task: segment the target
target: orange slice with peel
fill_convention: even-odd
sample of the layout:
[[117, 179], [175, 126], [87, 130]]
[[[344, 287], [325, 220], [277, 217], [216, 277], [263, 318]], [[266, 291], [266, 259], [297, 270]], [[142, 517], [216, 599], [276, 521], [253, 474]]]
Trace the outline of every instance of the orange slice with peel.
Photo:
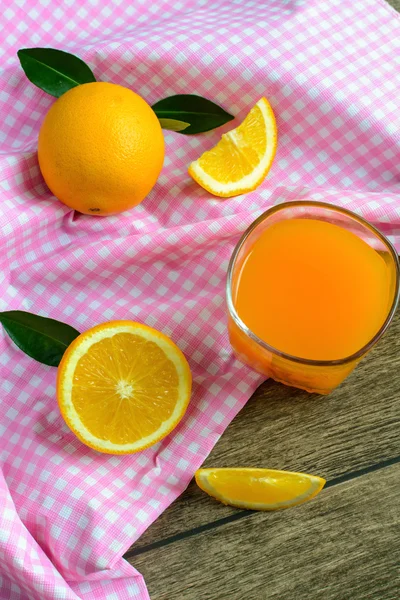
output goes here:
[[265, 511], [283, 509], [298, 505], [315, 497], [322, 489], [326, 482], [323, 478], [303, 473], [255, 468], [209, 468], [198, 470], [195, 474], [196, 483], [202, 490], [217, 500], [228, 505], [244, 509]]
[[134, 453], [150, 446], [162, 439], [175, 428], [183, 416], [189, 403], [191, 388], [191, 375], [189, 366], [182, 352], [167, 336], [147, 326], [131, 321], [114, 321], [96, 326], [77, 337], [67, 349], [58, 368], [57, 389], [58, 404], [63, 417], [70, 428], [83, 443], [101, 452], [116, 454]]
[[221, 139], [216, 146], [202, 154], [199, 159], [191, 163], [188, 171], [191, 177], [201, 186], [213, 194], [220, 197], [231, 197], [251, 191], [258, 187], [264, 180], [272, 164], [277, 149], [277, 130], [275, 118], [272, 108], [266, 98], [261, 98], [248, 114], [240, 126], [222, 135]]

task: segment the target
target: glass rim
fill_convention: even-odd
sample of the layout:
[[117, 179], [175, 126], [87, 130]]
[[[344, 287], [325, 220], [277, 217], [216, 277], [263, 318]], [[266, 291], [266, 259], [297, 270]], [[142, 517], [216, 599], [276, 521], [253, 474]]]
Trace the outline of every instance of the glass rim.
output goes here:
[[[264, 212], [250, 225], [242, 235], [235, 247], [228, 266], [226, 285], [226, 296], [229, 314], [242, 332], [264, 349], [286, 360], [304, 365], [321, 367], [345, 365], [361, 358], [373, 347], [386, 331], [394, 317], [399, 300], [399, 290], [400, 268], [398, 255], [392, 243], [370, 222], [349, 210], [328, 203], [309, 200], [294, 200], [275, 205]], [[307, 359], [285, 353], [270, 345], [257, 336], [240, 318], [234, 306], [232, 295], [232, 281], [234, 268], [239, 252], [250, 235], [262, 222], [275, 213], [281, 210], [298, 206], [324, 208], [352, 218], [368, 229], [383, 242], [388, 249], [393, 259], [395, 267], [395, 287], [393, 301], [385, 321], [371, 340], [356, 352], [349, 356], [340, 359], [326, 360]]]

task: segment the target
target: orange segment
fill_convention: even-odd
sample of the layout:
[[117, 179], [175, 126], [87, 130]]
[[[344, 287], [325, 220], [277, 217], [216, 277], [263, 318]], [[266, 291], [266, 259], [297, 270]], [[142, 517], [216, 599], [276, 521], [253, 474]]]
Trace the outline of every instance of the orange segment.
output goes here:
[[191, 388], [191, 375], [187, 361], [177, 346], [165, 335], [147, 326], [129, 321], [115, 321], [97, 326], [78, 337], [67, 350], [59, 366], [57, 385], [57, 395], [61, 412], [67, 424], [85, 444], [102, 452], [121, 454], [136, 452], [155, 443], [167, 435], [178, 423], [184, 415], [189, 401]]
[[246, 468], [217, 468], [215, 469], [199, 469], [195, 475], [196, 482], [201, 489], [214, 498], [225, 504], [245, 509], [258, 510], [276, 510], [295, 506], [313, 498], [321, 491], [326, 482], [323, 478], [303, 473], [299, 473], [266, 469]]
[[264, 180], [272, 164], [277, 149], [277, 133], [275, 117], [270, 105], [264, 97], [254, 106], [240, 126], [222, 135], [221, 139], [215, 147], [206, 152], [190, 165], [189, 173], [196, 182], [214, 195], [222, 197], [230, 197], [253, 190]]

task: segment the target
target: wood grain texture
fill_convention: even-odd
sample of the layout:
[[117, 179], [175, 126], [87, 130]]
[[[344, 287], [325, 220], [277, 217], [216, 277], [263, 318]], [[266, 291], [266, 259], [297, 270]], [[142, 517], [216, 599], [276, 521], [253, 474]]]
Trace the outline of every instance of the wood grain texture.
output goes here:
[[[235, 466], [254, 466], [310, 472], [330, 479], [400, 455], [400, 404], [399, 400], [400, 378], [400, 314], [398, 313], [387, 334], [344, 383], [328, 397], [314, 395], [270, 381], [263, 384], [228, 428], [203, 465], [212, 467]], [[236, 509], [218, 506], [210, 500], [192, 482], [184, 494], [168, 509], [160, 517], [136, 543], [133, 549], [137, 549], [191, 528], [236, 513]]]
[[397, 600], [400, 596], [400, 510], [398, 499], [400, 465], [395, 465], [322, 491], [316, 499], [299, 507], [274, 513], [251, 513], [242, 520], [134, 558], [131, 562], [145, 577], [152, 600]]

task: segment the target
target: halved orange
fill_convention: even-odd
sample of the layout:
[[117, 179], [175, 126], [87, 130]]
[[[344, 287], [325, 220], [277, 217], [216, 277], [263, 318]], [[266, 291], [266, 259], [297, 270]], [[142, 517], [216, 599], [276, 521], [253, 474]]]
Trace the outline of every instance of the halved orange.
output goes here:
[[213, 194], [220, 197], [231, 197], [251, 191], [260, 185], [265, 178], [272, 164], [277, 149], [277, 130], [275, 118], [272, 108], [266, 98], [261, 98], [248, 114], [240, 126], [222, 135], [221, 139], [216, 146], [202, 154], [199, 159], [190, 164], [188, 171], [192, 178], [201, 186]]
[[58, 368], [57, 395], [61, 413], [70, 428], [83, 443], [101, 452], [116, 454], [125, 454], [137, 452], [152, 445], [163, 438], [174, 429], [184, 415], [189, 402], [191, 390], [191, 374], [189, 366], [182, 352], [167, 336], [156, 330], [142, 324], [130, 321], [112, 321], [92, 328], [75, 339], [66, 351]]
[[303, 473], [255, 468], [210, 468], [198, 470], [195, 475], [196, 482], [203, 491], [222, 503], [236, 507], [245, 509], [265, 511], [282, 509], [295, 506], [313, 498], [321, 491], [326, 482], [323, 478]]

